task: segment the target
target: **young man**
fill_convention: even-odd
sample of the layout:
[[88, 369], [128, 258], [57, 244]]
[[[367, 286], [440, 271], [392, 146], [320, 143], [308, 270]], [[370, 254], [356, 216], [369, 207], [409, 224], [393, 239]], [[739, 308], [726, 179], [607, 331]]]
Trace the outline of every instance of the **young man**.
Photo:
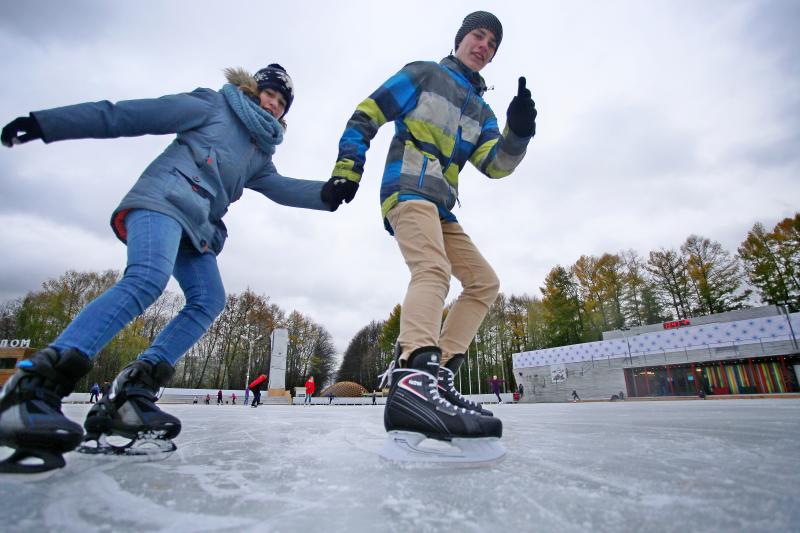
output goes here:
[[[394, 121], [396, 128], [387, 159], [380, 192], [385, 228], [395, 237], [412, 275], [402, 308], [398, 351], [385, 410], [385, 426], [394, 442], [409, 444], [409, 437], [396, 432], [413, 432], [412, 447], [425, 435], [439, 439], [491, 439], [496, 460], [505, 453], [497, 440], [502, 434], [502, 423], [481, 406], [462, 397], [453, 385], [453, 377], [464, 360], [464, 354], [500, 288], [497, 276], [458, 222], [452, 210], [458, 199], [458, 174], [468, 161], [491, 179], [509, 175], [521, 161], [535, 132], [536, 109], [523, 77], [519, 79], [518, 93], [508, 108], [506, 128], [501, 134], [494, 114], [482, 97], [487, 88], [479, 72], [493, 59], [503, 38], [502, 27], [496, 16], [479, 10], [466, 16], [455, 37], [455, 54], [435, 62], [416, 62], [408, 64], [359, 105], [349, 121], [339, 143], [339, 155], [332, 176], [323, 189], [321, 198], [335, 208], [343, 202], [350, 202], [358, 189], [369, 143], [383, 124]], [[443, 326], [440, 321], [452, 274], [461, 282], [464, 291], [455, 302]], [[466, 442], [457, 443], [464, 449], [471, 446]]]

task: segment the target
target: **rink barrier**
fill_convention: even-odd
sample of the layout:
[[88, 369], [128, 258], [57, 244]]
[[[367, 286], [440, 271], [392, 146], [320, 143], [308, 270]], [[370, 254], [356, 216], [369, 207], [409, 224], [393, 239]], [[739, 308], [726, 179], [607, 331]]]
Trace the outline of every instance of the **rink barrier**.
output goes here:
[[[159, 402], [167, 404], [192, 404], [197, 396], [198, 404], [202, 404], [207, 393], [210, 395], [210, 404], [214, 406], [217, 402], [217, 393], [219, 389], [194, 389], [172, 388], [166, 388], [160, 391]], [[236, 392], [236, 406], [243, 403], [245, 395], [244, 391], [240, 390], [222, 389], [223, 395], [223, 403], [231, 405], [231, 395]], [[91, 395], [87, 392], [85, 393], [73, 393], [62, 400], [62, 403], [88, 403]], [[262, 390], [262, 405], [267, 398], [266, 392]], [[252, 393], [247, 399], [252, 400]]]
[[[210, 405], [217, 405], [217, 390], [201, 389], [185, 389], [167, 388], [162, 392], [159, 402], [165, 404], [192, 404], [196, 395], [199, 405], [203, 405], [206, 394], [210, 394]], [[330, 405], [372, 405], [372, 396], [348, 398], [344, 397], [335, 397]], [[464, 396], [470, 400], [489, 405], [498, 403], [496, 395], [492, 394], [476, 394]], [[63, 399], [63, 403], [89, 403], [90, 393], [74, 393]], [[237, 405], [241, 405], [244, 400], [244, 393], [240, 391], [223, 389], [223, 400], [227, 405], [231, 405], [231, 394], [235, 392], [237, 396]], [[262, 391], [261, 405], [288, 405], [281, 396], [279, 401], [273, 401]], [[311, 405], [329, 405], [329, 398], [324, 397], [312, 397]], [[500, 395], [504, 403], [514, 403], [512, 393], [501, 393]], [[292, 398], [291, 405], [303, 405], [304, 397]], [[376, 404], [385, 405], [386, 398], [379, 395], [376, 399]], [[251, 394], [248, 400], [252, 400]]]
[[[778, 393], [774, 394], [707, 395], [705, 400], [764, 399], [793, 399], [800, 400], [800, 393]], [[696, 396], [661, 396], [657, 397], [626, 397], [624, 402], [685, 401], [701, 400]], [[164, 393], [158, 402], [165, 404], [193, 404], [194, 395], [185, 395], [170, 393]], [[371, 397], [348, 398], [336, 397], [330, 405], [372, 405]], [[89, 404], [90, 393], [72, 393], [61, 401], [66, 404]], [[482, 394], [480, 395], [464, 395], [467, 398], [485, 405], [498, 404], [495, 394]], [[583, 398], [577, 402], [571, 400], [557, 403], [599, 403], [612, 401], [607, 398]], [[280, 402], [268, 401], [270, 399], [262, 393], [262, 405], [288, 405], [281, 397]], [[313, 397], [311, 405], [329, 405], [328, 397]], [[500, 393], [504, 403], [514, 403], [512, 393]], [[302, 406], [304, 398], [293, 398], [291, 405]], [[204, 390], [202, 396], [198, 395], [198, 405], [203, 405], [203, 399], [206, 393], [211, 394], [211, 391]], [[380, 396], [376, 398], [376, 405], [385, 405], [386, 398]], [[242, 404], [244, 397], [237, 393], [237, 406]], [[224, 400], [230, 405], [230, 395], [224, 390]], [[211, 396], [211, 405], [216, 405], [216, 390]], [[553, 403], [551, 402], [522, 402], [526, 403]], [[248, 400], [253, 400], [251, 395]]]
[[[372, 405], [372, 396], [366, 396], [364, 397], [335, 397], [330, 405]], [[498, 404], [496, 395], [492, 394], [482, 394], [480, 395], [465, 395], [465, 397], [482, 404]], [[312, 397], [311, 405], [329, 405], [329, 399], [324, 396], [320, 397]], [[504, 403], [513, 403], [513, 393], [501, 393], [501, 397]], [[292, 405], [303, 405], [305, 397], [297, 397], [293, 399]], [[376, 396], [376, 405], [385, 405], [386, 398], [382, 396]]]

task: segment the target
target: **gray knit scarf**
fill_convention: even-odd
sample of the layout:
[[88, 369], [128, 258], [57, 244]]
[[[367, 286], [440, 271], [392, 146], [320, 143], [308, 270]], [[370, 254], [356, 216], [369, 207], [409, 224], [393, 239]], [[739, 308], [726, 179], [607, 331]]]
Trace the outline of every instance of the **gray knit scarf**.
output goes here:
[[253, 136], [258, 147], [266, 154], [270, 156], [275, 152], [275, 146], [281, 143], [283, 139], [284, 130], [280, 123], [270, 113], [263, 109], [237, 87], [230, 83], [224, 85], [221, 90], [228, 104]]

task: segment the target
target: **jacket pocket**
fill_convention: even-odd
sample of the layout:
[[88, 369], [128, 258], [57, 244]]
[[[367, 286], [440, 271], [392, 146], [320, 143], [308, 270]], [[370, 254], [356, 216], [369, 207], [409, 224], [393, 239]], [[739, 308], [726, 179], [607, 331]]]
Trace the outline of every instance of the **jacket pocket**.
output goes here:
[[438, 159], [429, 156], [419, 151], [415, 146], [407, 144], [404, 151], [401, 170], [400, 183], [400, 193], [415, 193], [437, 203], [439, 205], [448, 209], [452, 208], [455, 202], [453, 189], [444, 177], [441, 164]]
[[215, 197], [215, 192], [195, 166], [194, 172], [184, 166], [183, 168], [175, 167], [172, 172], [176, 179], [173, 185], [167, 192], [166, 199], [179, 210], [187, 220], [197, 225], [199, 229], [210, 223], [211, 208]]

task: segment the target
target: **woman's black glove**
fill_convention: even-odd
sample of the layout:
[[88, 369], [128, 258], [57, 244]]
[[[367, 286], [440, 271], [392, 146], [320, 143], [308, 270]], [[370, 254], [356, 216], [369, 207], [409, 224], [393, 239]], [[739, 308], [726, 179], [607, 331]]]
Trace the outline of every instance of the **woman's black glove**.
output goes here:
[[342, 177], [333, 176], [326, 182], [321, 191], [321, 200], [330, 206], [330, 211], [336, 211], [343, 201], [348, 203], [352, 201], [359, 187], [358, 183]]
[[507, 111], [507, 123], [511, 130], [517, 135], [523, 137], [531, 137], [535, 135], [536, 126], [535, 121], [537, 114], [534, 101], [532, 100], [530, 90], [526, 88], [526, 77], [520, 77], [517, 95], [512, 100]]
[[2, 130], [0, 138], [4, 146], [11, 147], [16, 144], [20, 144], [34, 140], [41, 139], [43, 135], [40, 127], [37, 121], [31, 116], [25, 117], [18, 117], [5, 126]]

